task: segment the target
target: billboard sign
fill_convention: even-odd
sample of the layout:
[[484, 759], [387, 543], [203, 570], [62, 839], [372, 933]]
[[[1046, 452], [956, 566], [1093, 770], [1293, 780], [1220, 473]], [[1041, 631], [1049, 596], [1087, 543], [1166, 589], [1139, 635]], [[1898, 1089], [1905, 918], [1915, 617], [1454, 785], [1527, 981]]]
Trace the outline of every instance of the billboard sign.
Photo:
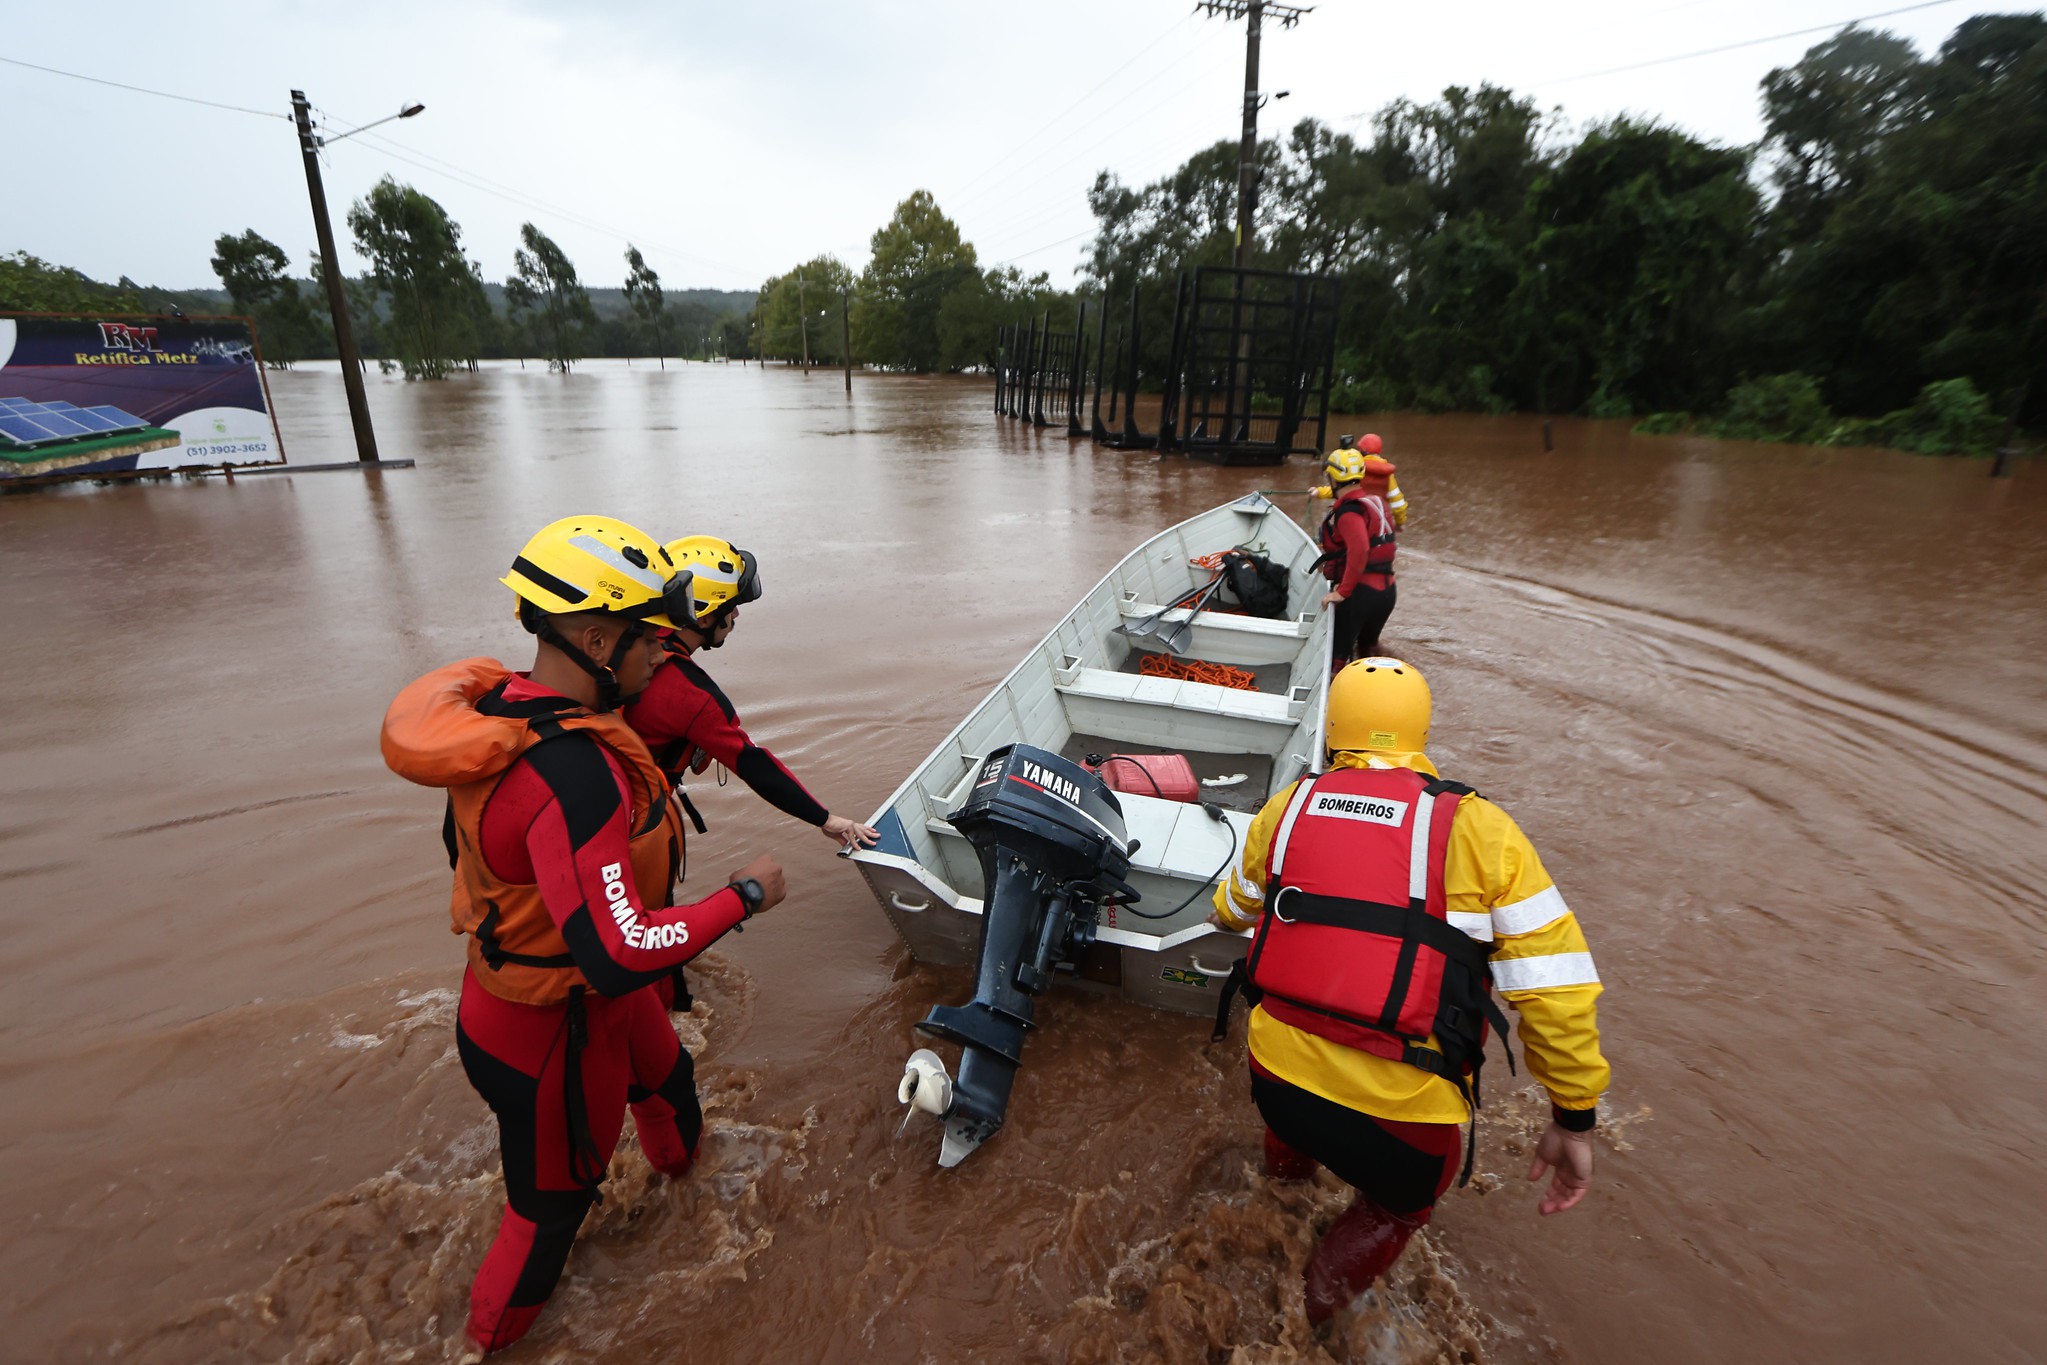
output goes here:
[[246, 319], [113, 316], [98, 318], [0, 314], [0, 479], [58, 475], [88, 476], [136, 470], [283, 463], [283, 448], [269, 405], [252, 327]]

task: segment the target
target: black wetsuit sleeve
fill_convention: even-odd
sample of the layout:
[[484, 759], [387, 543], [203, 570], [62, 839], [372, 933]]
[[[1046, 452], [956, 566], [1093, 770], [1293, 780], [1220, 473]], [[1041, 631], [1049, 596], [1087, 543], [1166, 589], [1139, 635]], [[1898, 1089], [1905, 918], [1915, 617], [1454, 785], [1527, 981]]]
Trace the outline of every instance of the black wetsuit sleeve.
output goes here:
[[831, 813], [808, 792], [788, 769], [770, 752], [749, 742], [742, 747], [731, 770], [757, 794], [784, 813], [815, 826], [822, 826]]
[[772, 753], [754, 743], [739, 722], [735, 707], [717, 684], [693, 660], [681, 660], [680, 672], [716, 704], [701, 708], [691, 721], [685, 738], [731, 770], [759, 796], [788, 815], [815, 826], [822, 826], [831, 814]]

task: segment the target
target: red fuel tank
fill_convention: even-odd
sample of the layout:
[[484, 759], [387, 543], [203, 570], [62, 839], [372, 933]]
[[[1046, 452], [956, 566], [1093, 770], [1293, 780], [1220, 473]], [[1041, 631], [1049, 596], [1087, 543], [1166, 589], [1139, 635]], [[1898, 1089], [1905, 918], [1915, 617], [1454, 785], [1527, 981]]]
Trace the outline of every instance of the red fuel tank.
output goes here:
[[1116, 754], [1104, 758], [1091, 754], [1084, 765], [1097, 773], [1105, 784], [1115, 791], [1191, 803], [1200, 801], [1200, 785], [1189, 759], [1179, 754], [1137, 755]]

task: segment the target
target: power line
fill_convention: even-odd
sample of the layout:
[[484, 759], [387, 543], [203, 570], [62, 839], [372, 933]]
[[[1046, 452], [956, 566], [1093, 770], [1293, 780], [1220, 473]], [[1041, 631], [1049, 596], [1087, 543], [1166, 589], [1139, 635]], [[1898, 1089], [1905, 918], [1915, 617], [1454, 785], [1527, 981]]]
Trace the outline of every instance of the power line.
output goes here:
[[[1028, 146], [1110, 84], [1113, 79], [1161, 44], [1192, 24], [1194, 16], [1191, 12], [1168, 28], [1150, 43], [1112, 71], [1101, 81], [1021, 141], [1010, 146], [1007, 151], [1012, 154]], [[963, 196], [993, 172], [1007, 169], [1006, 163], [996, 160], [955, 191], [956, 196]]]
[[1043, 251], [1093, 235], [1094, 229], [1090, 229], [993, 263], [997, 266], [1013, 264]]
[[1724, 45], [1561, 78], [1538, 81], [1536, 85], [1552, 85], [1570, 83], [1738, 50], [1781, 40], [1837, 30], [1865, 22], [1952, 4], [1958, 0], [1925, 0], [1921, 3], [1825, 24]]
[[125, 83], [45, 66], [0, 55], [0, 62], [15, 66], [142, 94], [224, 110], [263, 117], [290, 120], [289, 114], [228, 104]]
[[[1104, 135], [1092, 127], [1072, 130], [1033, 156], [1021, 162], [1004, 162], [1001, 168], [1008, 176], [1016, 176], [1040, 163], [1083, 132], [1096, 133], [1099, 141], [1104, 142], [1138, 123], [1159, 113], [1171, 111], [1171, 105], [1156, 101], [1135, 118], [1127, 121]], [[1172, 76], [1188, 77], [1184, 65], [1213, 45], [1218, 35], [1227, 35], [1227, 30], [1209, 30], [1184, 56], [1180, 68], [1168, 67], [1127, 90], [1121, 97], [1097, 112], [1096, 119], [1104, 117], [1159, 81]], [[1007, 183], [999, 180], [995, 186], [976, 194], [962, 194], [954, 197], [955, 208], [984, 199], [992, 189]]]
[[551, 216], [575, 226], [600, 233], [737, 278], [751, 273], [692, 253], [549, 202], [425, 153], [402, 150], [377, 135], [362, 134], [360, 140], [394, 159], [500, 199], [526, 210]]

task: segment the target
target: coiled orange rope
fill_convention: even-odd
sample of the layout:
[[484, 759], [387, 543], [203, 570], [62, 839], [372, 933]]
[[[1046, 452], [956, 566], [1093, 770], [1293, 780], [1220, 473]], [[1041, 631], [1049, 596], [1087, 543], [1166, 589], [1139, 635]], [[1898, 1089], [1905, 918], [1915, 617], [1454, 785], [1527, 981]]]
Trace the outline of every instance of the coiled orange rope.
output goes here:
[[1241, 690], [1257, 690], [1255, 675], [1248, 670], [1206, 661], [1182, 659], [1163, 654], [1146, 654], [1141, 661], [1139, 671], [1144, 676], [1201, 682]]

